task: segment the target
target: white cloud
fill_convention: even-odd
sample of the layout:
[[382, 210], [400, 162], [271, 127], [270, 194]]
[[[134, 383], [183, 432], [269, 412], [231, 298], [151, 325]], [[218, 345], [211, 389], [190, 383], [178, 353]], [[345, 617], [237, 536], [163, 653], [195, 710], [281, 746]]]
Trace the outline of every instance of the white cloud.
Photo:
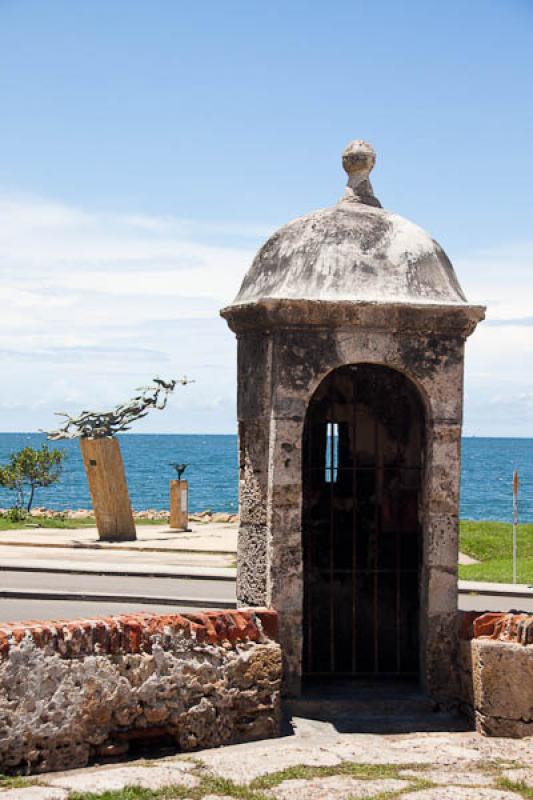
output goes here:
[[[129, 397], [131, 390], [157, 374], [175, 377], [187, 372], [197, 382], [179, 391], [166, 413], [142, 420], [138, 430], [234, 431], [235, 341], [217, 310], [232, 300], [260, 242], [270, 233], [269, 228], [221, 222], [209, 224], [161, 215], [96, 213], [39, 198], [0, 196], [0, 351], [1, 360], [0, 429], [20, 430], [51, 426], [55, 409], [77, 411], [82, 405], [104, 408]], [[462, 256], [454, 264], [470, 301], [488, 304], [487, 322], [481, 323], [467, 345], [465, 393], [465, 431], [471, 434], [533, 435], [533, 245], [525, 243]]]
[[233, 335], [218, 314], [218, 309], [232, 300], [257, 247], [254, 228], [230, 230], [231, 244], [223, 241], [228, 232], [222, 223], [210, 227], [168, 217], [160, 218], [142, 215], [95, 214], [37, 198], [0, 198], [0, 308], [0, 351], [3, 378], [2, 384], [0, 429], [33, 429], [53, 425], [53, 411], [69, 405], [72, 412], [82, 406], [105, 407], [127, 399], [133, 389], [157, 374], [175, 377], [188, 372], [197, 382], [182, 392], [166, 414], [146, 419], [139, 430], [234, 430], [235, 356]]
[[507, 320], [525, 318], [533, 314], [533, 242], [513, 244], [490, 251], [480, 251], [456, 261], [455, 266], [462, 284], [470, 301], [487, 305], [487, 317], [488, 321]]
[[465, 385], [465, 432], [484, 435], [533, 436], [533, 243], [516, 243], [488, 251], [481, 251], [456, 261], [456, 269], [470, 301], [487, 304], [487, 316], [467, 342]]

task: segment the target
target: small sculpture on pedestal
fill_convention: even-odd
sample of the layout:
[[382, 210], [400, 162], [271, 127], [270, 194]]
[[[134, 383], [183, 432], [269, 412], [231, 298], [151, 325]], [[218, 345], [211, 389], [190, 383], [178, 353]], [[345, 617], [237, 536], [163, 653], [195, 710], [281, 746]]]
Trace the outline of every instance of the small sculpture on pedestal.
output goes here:
[[188, 480], [182, 480], [182, 475], [189, 464], [181, 463], [172, 463], [168, 464], [175, 469], [178, 477], [170, 481], [170, 515], [169, 526], [174, 529], [189, 530], [188, 525]]

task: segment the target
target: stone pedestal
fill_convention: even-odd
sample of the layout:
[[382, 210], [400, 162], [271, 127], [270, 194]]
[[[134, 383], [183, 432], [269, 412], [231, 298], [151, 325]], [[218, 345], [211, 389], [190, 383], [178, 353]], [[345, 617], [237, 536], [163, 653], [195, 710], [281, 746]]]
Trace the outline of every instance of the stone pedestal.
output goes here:
[[109, 437], [96, 439], [80, 438], [80, 446], [84, 465], [89, 485], [100, 540], [113, 541], [128, 541], [136, 539], [136, 531], [119, 443], [117, 439]]
[[170, 485], [170, 528], [188, 530], [188, 481], [184, 480], [171, 480]]

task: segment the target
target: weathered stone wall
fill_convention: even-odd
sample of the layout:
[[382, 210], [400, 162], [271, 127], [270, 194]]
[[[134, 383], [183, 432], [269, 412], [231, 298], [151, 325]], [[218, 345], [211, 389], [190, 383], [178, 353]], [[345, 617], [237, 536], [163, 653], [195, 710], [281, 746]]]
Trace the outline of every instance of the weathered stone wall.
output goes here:
[[460, 308], [446, 312], [429, 308], [371, 307], [292, 301], [266, 302], [257, 306], [224, 312], [239, 338], [239, 401], [238, 405], [241, 470], [241, 516], [239, 538], [237, 596], [241, 605], [265, 605], [277, 610], [284, 663], [284, 689], [287, 694], [299, 694], [301, 677], [304, 579], [302, 545], [302, 440], [307, 408], [314, 392], [332, 369], [358, 363], [385, 365], [402, 373], [417, 387], [425, 408], [426, 446], [422, 507], [423, 549], [420, 597], [421, 652], [420, 659], [422, 685], [438, 702], [447, 703], [456, 693], [450, 682], [456, 650], [458, 523], [463, 382], [463, 351], [465, 338], [475, 326], [474, 313]]
[[506, 613], [490, 613], [478, 615], [472, 613], [462, 615], [462, 637], [460, 642], [457, 662], [460, 690], [460, 703], [464, 709], [475, 721], [477, 731], [483, 735], [519, 738], [533, 736], [533, 615]]
[[182, 751], [275, 736], [279, 733], [281, 656], [276, 640], [276, 613], [257, 609], [249, 611], [175, 615], [168, 616], [141, 614], [65, 622], [21, 623], [0, 626], [0, 772], [40, 772], [83, 766], [94, 756], [124, 752], [130, 740], [158, 736], [172, 737]]

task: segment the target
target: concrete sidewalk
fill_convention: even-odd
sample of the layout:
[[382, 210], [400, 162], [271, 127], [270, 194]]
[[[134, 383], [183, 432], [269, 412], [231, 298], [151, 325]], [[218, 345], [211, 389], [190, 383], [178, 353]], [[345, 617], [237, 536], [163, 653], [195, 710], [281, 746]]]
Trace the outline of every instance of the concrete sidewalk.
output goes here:
[[65, 557], [64, 551], [57, 551], [51, 548], [45, 552], [48, 557], [52, 553], [52, 558], [40, 558], [35, 556], [43, 556], [42, 552], [34, 553], [31, 549], [7, 548], [0, 547], [0, 572], [17, 572], [92, 575], [103, 575], [111, 577], [147, 577], [198, 580], [236, 581], [236, 567], [210, 566], [204, 563], [205, 559], [200, 563], [183, 563], [179, 560], [175, 563], [161, 563], [161, 558], [154, 562], [144, 559], [115, 560], [111, 561], [106, 557], [89, 562], [73, 554], [73, 558]]
[[526, 584], [509, 584], [492, 582], [472, 581], [459, 580], [459, 593], [469, 593], [485, 595], [508, 597], [524, 597], [533, 599], [533, 586]]
[[238, 527], [236, 523], [191, 523], [189, 532], [170, 529], [168, 525], [137, 525], [137, 540], [125, 542], [103, 542], [99, 540], [96, 527], [71, 529], [57, 528], [30, 528], [0, 531], [0, 545], [14, 547], [42, 547], [128, 551], [137, 552], [189, 552], [218, 553], [226, 555], [234, 555], [237, 548], [237, 533]]

